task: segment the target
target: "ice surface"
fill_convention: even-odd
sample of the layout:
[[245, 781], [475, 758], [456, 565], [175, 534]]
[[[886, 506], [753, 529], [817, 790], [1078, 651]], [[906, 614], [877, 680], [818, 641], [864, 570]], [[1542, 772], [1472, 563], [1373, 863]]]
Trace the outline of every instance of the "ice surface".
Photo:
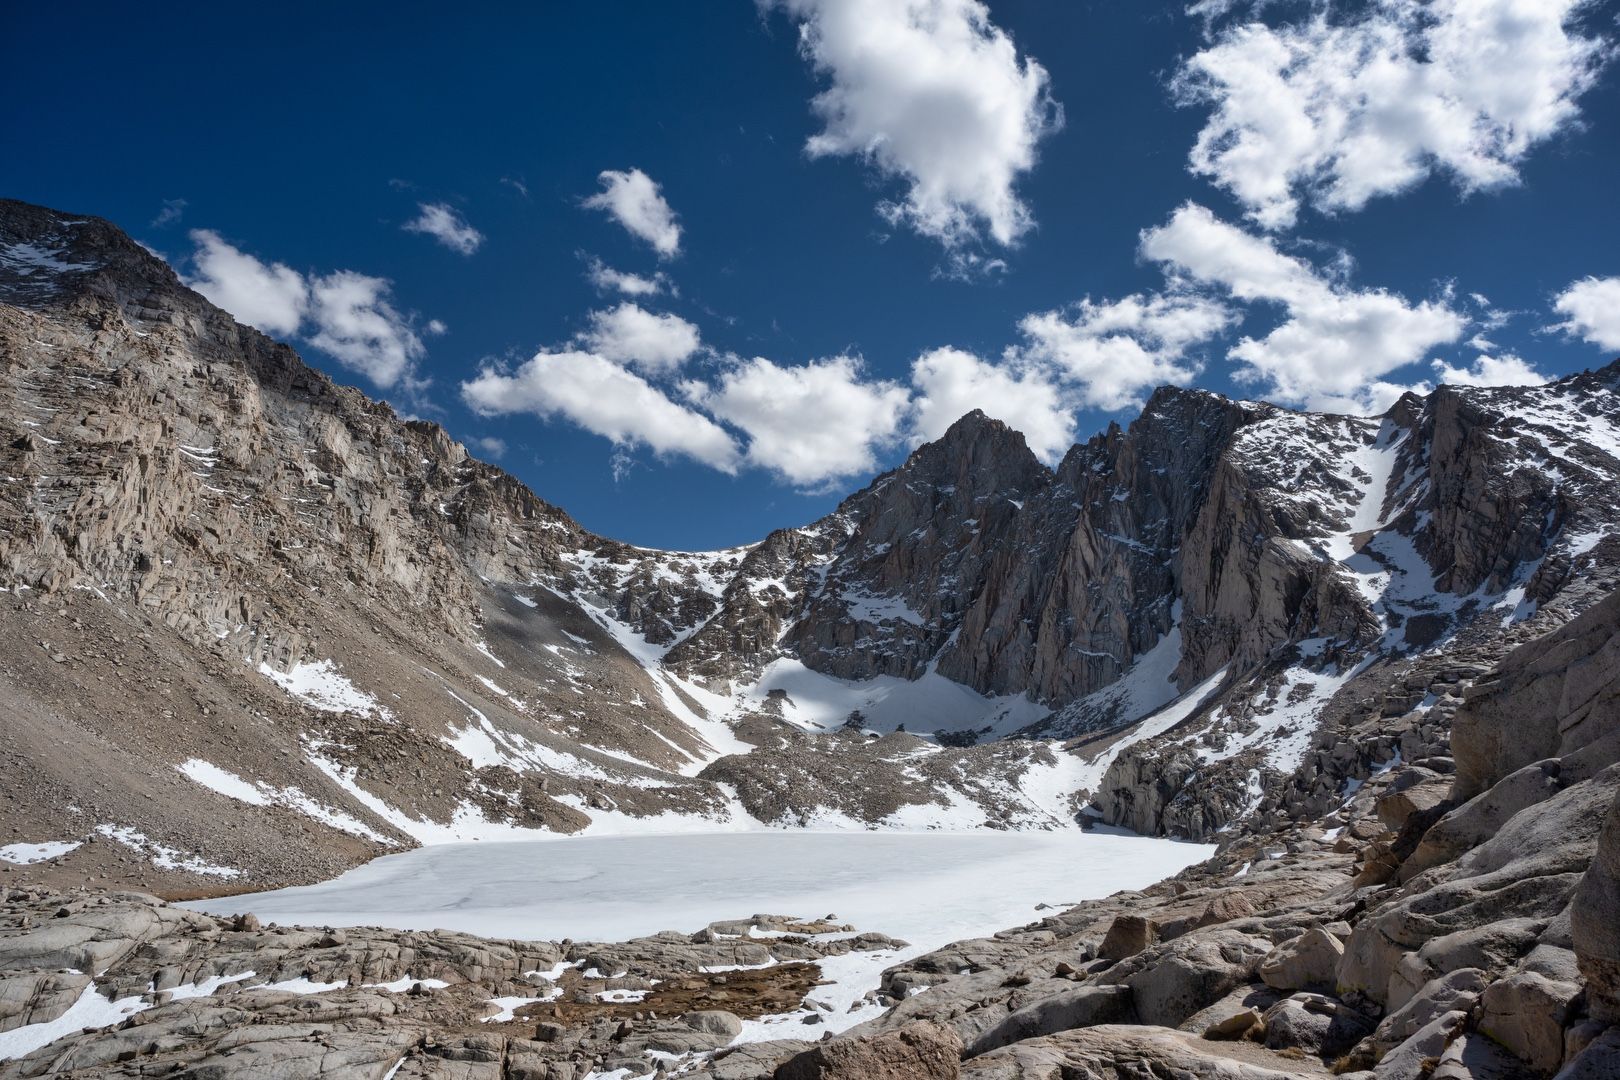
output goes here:
[[715, 921], [767, 910], [815, 916], [831, 911], [859, 927], [906, 937], [946, 939], [1029, 921], [1035, 903], [1075, 901], [1153, 882], [1207, 856], [1212, 847], [1103, 831], [1064, 831], [1017, 833], [831, 833], [795, 831], [560, 839], [538, 843], [451, 844], [385, 856], [322, 884], [189, 903], [183, 906], [225, 915], [251, 911], [263, 920], [316, 925], [375, 925], [406, 929], [444, 928], [499, 937], [612, 941], [671, 929], [693, 931]]
[[958, 939], [983, 935], [1038, 918], [1037, 903], [1062, 905], [1152, 883], [1210, 855], [1214, 847], [1141, 837], [1111, 830], [1004, 833], [834, 833], [787, 831], [702, 835], [565, 838], [544, 842], [440, 845], [382, 857], [324, 884], [182, 904], [219, 915], [246, 912], [287, 924], [441, 928], [516, 939], [619, 941], [671, 929], [692, 932], [714, 921], [765, 911], [816, 918], [831, 913], [861, 929], [884, 932], [910, 942], [910, 948], [822, 961], [824, 973], [836, 982], [813, 995], [836, 1006], [826, 1019], [835, 1031], [864, 1018], [843, 1010], [875, 986], [884, 967]]

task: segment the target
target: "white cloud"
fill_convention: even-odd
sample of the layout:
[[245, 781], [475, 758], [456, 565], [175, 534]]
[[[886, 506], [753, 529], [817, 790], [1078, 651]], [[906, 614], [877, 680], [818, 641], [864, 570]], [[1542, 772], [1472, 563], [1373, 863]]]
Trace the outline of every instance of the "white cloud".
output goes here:
[[185, 198], [162, 199], [162, 208], [149, 225], [153, 228], [164, 228], [179, 223], [189, 202]]
[[631, 233], [650, 244], [661, 257], [671, 257], [679, 253], [681, 229], [671, 208], [660, 192], [659, 185], [637, 167], [626, 171], [605, 170], [598, 176], [603, 188], [601, 192], [584, 200], [583, 206], [606, 211]]
[[1013, 190], [1018, 177], [1035, 165], [1038, 140], [1062, 126], [1062, 110], [1050, 97], [1048, 72], [1032, 58], [1020, 58], [1010, 36], [991, 22], [988, 9], [978, 0], [777, 0], [800, 24], [802, 51], [830, 84], [811, 104], [825, 127], [806, 143], [810, 156], [855, 155], [908, 185], [903, 200], [880, 207], [887, 217], [952, 246], [978, 237], [985, 230], [998, 244], [1009, 245], [1032, 226], [1031, 212]]
[[473, 446], [490, 458], [499, 459], [505, 455], [508, 448], [506, 443], [502, 438], [491, 436], [483, 436], [471, 440]]
[[315, 326], [309, 342], [386, 390], [404, 379], [408, 382], [416, 362], [426, 351], [407, 318], [395, 309], [389, 301], [390, 284], [387, 280], [350, 271], [340, 271], [310, 279], [310, 317]]
[[615, 269], [604, 264], [600, 259], [592, 258], [588, 264], [587, 273], [588, 280], [598, 289], [605, 292], [616, 291], [627, 296], [642, 297], [656, 295], [666, 291], [675, 292], [666, 274], [659, 272], [649, 277]]
[[1468, 368], [1456, 368], [1438, 360], [1431, 363], [1441, 383], [1457, 385], [1491, 387], [1539, 385], [1549, 381], [1547, 376], [1535, 370], [1532, 365], [1512, 353], [1495, 356], [1481, 354]]
[[269, 334], [285, 336], [294, 334], [302, 321], [309, 301], [307, 285], [299, 272], [279, 263], [267, 264], [229, 244], [214, 231], [198, 229], [189, 234], [197, 247], [191, 258], [195, 273], [185, 279], [186, 284], [242, 322]]
[[445, 246], [464, 255], [472, 255], [484, 241], [484, 235], [469, 224], [459, 212], [445, 203], [420, 203], [418, 216], [402, 226], [403, 230], [429, 235]]
[[[1303, 200], [1327, 211], [1359, 209], [1374, 197], [1402, 192], [1437, 171], [1448, 174], [1465, 193], [1517, 183], [1517, 165], [1533, 147], [1578, 122], [1577, 99], [1593, 85], [1608, 44], [1576, 33], [1572, 22], [1593, 5], [1587, 0], [1380, 0], [1355, 19], [1334, 19], [1334, 8], [1320, 5], [1299, 21], [1269, 27], [1258, 20], [1227, 27], [1205, 48], [1185, 61], [1172, 84], [1180, 102], [1214, 106], [1190, 156], [1191, 168], [1233, 193], [1266, 229], [1291, 226]], [[1200, 4], [1206, 16], [1219, 16], [1234, 4]]]
[[674, 370], [701, 348], [699, 331], [695, 325], [673, 314], [653, 314], [630, 302], [624, 302], [614, 308], [590, 313], [590, 327], [580, 335], [580, 340], [594, 353], [620, 363], [629, 363], [651, 373]]
[[1555, 298], [1554, 309], [1568, 318], [1555, 328], [1609, 350], [1620, 350], [1620, 277], [1599, 278], [1587, 277], [1572, 284]]
[[686, 386], [688, 396], [718, 417], [748, 434], [748, 462], [770, 470], [804, 488], [876, 468], [876, 448], [894, 442], [905, 417], [910, 394], [903, 387], [888, 381], [863, 381], [860, 360], [840, 355], [796, 367], [784, 367], [762, 358], [740, 362], [722, 374], [716, 387]]
[[[190, 234], [196, 245], [191, 261], [196, 273], [185, 282], [239, 320], [270, 334], [300, 337], [386, 390], [402, 382], [411, 390], [425, 387], [414, 378], [415, 364], [426, 352], [410, 318], [391, 305], [389, 280], [344, 270], [325, 275], [304, 275], [280, 263], [267, 264], [229, 244], [212, 230], [195, 230]], [[423, 329], [432, 336], [447, 332], [445, 325], [434, 318]]]
[[1267, 396], [1281, 403], [1328, 411], [1377, 412], [1406, 388], [1382, 378], [1423, 358], [1428, 349], [1460, 339], [1470, 320], [1438, 300], [1413, 304], [1385, 290], [1352, 290], [1341, 280], [1323, 274], [1307, 262], [1281, 252], [1270, 239], [1255, 236], [1221, 221], [1200, 205], [1188, 204], [1176, 211], [1166, 225], [1142, 233], [1143, 256], [1171, 267], [1172, 272], [1225, 290], [1239, 300], [1280, 305], [1287, 315], [1283, 322], [1263, 338], [1244, 337], [1228, 354], [1242, 365], [1236, 378], [1259, 385]]
[[529, 412], [545, 418], [560, 415], [591, 432], [605, 437], [621, 448], [645, 446], [662, 456], [681, 455], [728, 473], [736, 473], [741, 458], [733, 438], [710, 419], [673, 401], [636, 374], [603, 357], [582, 351], [541, 352], [510, 374], [490, 368], [460, 386], [465, 403], [481, 415]]
[[990, 363], [961, 349], [937, 348], [919, 356], [912, 365], [911, 380], [917, 394], [911, 426], [911, 441], [916, 444], [940, 437], [957, 419], [976, 408], [1020, 431], [1037, 457], [1052, 465], [1075, 443], [1074, 405], [1064, 399], [1062, 391], [1039, 370]]
[[1018, 324], [1028, 343], [1013, 355], [1054, 368], [1064, 380], [1077, 385], [1080, 404], [1111, 411], [1141, 404], [1143, 392], [1163, 384], [1186, 385], [1198, 374], [1198, 366], [1186, 360], [1186, 351], [1228, 328], [1234, 317], [1224, 304], [1200, 295], [1174, 293], [1149, 295], [1135, 294], [1118, 301], [1097, 303], [1086, 297], [1069, 312], [1055, 311], [1028, 315]]

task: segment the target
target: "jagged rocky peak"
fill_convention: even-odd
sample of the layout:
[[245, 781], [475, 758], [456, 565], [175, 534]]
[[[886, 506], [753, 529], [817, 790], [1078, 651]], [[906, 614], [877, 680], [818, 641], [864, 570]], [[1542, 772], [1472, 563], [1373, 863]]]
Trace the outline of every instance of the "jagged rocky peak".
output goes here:
[[[976, 408], [956, 420], [938, 439], [918, 447], [891, 476], [908, 483], [930, 484], [940, 493], [953, 496], [960, 505], [970, 505], [998, 493], [1015, 498], [1045, 485], [1051, 475], [1029, 449], [1023, 434]], [[871, 486], [874, 491], [886, 486], [882, 477]]]

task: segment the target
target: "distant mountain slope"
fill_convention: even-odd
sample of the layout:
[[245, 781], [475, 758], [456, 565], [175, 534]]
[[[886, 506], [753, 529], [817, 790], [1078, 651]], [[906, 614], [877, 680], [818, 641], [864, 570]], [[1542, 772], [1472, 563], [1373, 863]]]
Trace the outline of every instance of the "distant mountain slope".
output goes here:
[[404, 421], [188, 291], [168, 267], [107, 222], [0, 200], [0, 673], [11, 718], [0, 777], [16, 842], [81, 845], [18, 870], [33, 877], [155, 884], [171, 892], [312, 880], [401, 845], [582, 829], [837, 827], [1044, 827], [1072, 824], [1081, 810], [1140, 829], [1206, 835], [1244, 817], [1318, 805], [1388, 757], [1390, 738], [1350, 736], [1369, 701], [1399, 703], [1419, 731], [1428, 691], [1406, 703], [1406, 682], [1500, 655], [1514, 642], [1569, 618], [1615, 582], [1620, 526], [1620, 366], [1529, 389], [1442, 388], [1373, 419], [1309, 415], [1186, 389], [1155, 392], [1138, 420], [1074, 447], [1055, 471], [1038, 464], [1015, 431], [975, 411], [819, 521], [728, 552], [654, 552], [598, 537], [427, 422]]

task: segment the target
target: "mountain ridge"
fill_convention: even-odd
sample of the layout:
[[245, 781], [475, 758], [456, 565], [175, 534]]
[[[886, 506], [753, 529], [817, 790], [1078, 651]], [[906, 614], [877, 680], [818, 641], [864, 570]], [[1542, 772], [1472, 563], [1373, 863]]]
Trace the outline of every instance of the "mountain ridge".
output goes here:
[[[661, 552], [598, 537], [499, 468], [476, 461], [436, 423], [410, 420], [305, 366], [295, 353], [216, 309], [110, 223], [0, 202], [0, 297], [11, 420], [0, 465], [18, 499], [0, 527], [0, 562], [21, 615], [16, 641], [43, 641], [22, 683], [39, 689], [41, 718], [69, 707], [58, 677], [77, 668], [104, 680], [114, 647], [75, 657], [28, 625], [58, 604], [117, 644], [132, 621], [161, 636], [195, 687], [196, 711], [253, 702], [242, 719], [153, 704], [186, 723], [115, 722], [98, 732], [111, 762], [132, 740], [179, 772], [167, 785], [273, 836], [312, 803], [322, 873], [377, 847], [530, 828], [575, 830], [670, 813], [708, 822], [883, 824], [911, 805], [939, 826], [1066, 826], [1088, 815], [1150, 831], [1205, 837], [1285, 796], [1309, 733], [1357, 665], [1383, 667], [1467, 638], [1471, 624], [1552, 625], [1600, 593], [1620, 509], [1597, 489], [1620, 476], [1616, 366], [1534, 389], [1453, 389], [1404, 398], [1381, 418], [1325, 417], [1173, 386], [1154, 391], [1138, 417], [1073, 446], [1054, 470], [1038, 463], [1017, 431], [975, 409], [819, 520], [718, 552]], [[904, 725], [939, 762], [921, 782], [902, 775], [912, 746], [841, 731], [855, 712], [880, 734]], [[1258, 729], [1188, 769], [1179, 730]], [[128, 797], [151, 783], [131, 772], [83, 834], [139, 816]], [[1344, 784], [1378, 764], [1358, 754], [1308, 784]], [[1574, 415], [1610, 450], [1582, 451], [1558, 427]], [[83, 806], [82, 779], [62, 776], [47, 803]], [[863, 771], [897, 778], [875, 804], [852, 778]], [[363, 826], [326, 838], [334, 813]], [[1192, 711], [1169, 731], [1157, 731], [1171, 708]]]
[[[1379, 418], [1309, 414], [1172, 387], [1046, 469], [1007, 425], [972, 413], [817, 521], [719, 552], [663, 552], [599, 537], [430, 423], [406, 421], [209, 304], [112, 226], [0, 200], [0, 666], [9, 710], [0, 776], [10, 842], [0, 847], [0, 1050], [15, 1031], [37, 1052], [0, 1065], [0, 1075], [277, 1072], [563, 1080], [682, 1069], [716, 1077], [1188, 1075], [1206, 1078], [1609, 1076], [1615, 1064], [1620, 860], [1620, 362], [1538, 387], [1440, 389], [1402, 398]], [[1059, 909], [1029, 925], [898, 957], [899, 941], [838, 924], [764, 915], [620, 943], [491, 941], [447, 932], [264, 928], [249, 914], [212, 917], [157, 901], [320, 881], [404, 847], [476, 840], [752, 829], [1069, 829], [1101, 825], [1214, 843], [1211, 858], [1153, 886]], [[816, 1045], [793, 1035], [830, 1020], [809, 965], [854, 951], [895, 958], [866, 999], [876, 1015]], [[786, 1040], [737, 1043], [743, 1015], [774, 1024]]]

